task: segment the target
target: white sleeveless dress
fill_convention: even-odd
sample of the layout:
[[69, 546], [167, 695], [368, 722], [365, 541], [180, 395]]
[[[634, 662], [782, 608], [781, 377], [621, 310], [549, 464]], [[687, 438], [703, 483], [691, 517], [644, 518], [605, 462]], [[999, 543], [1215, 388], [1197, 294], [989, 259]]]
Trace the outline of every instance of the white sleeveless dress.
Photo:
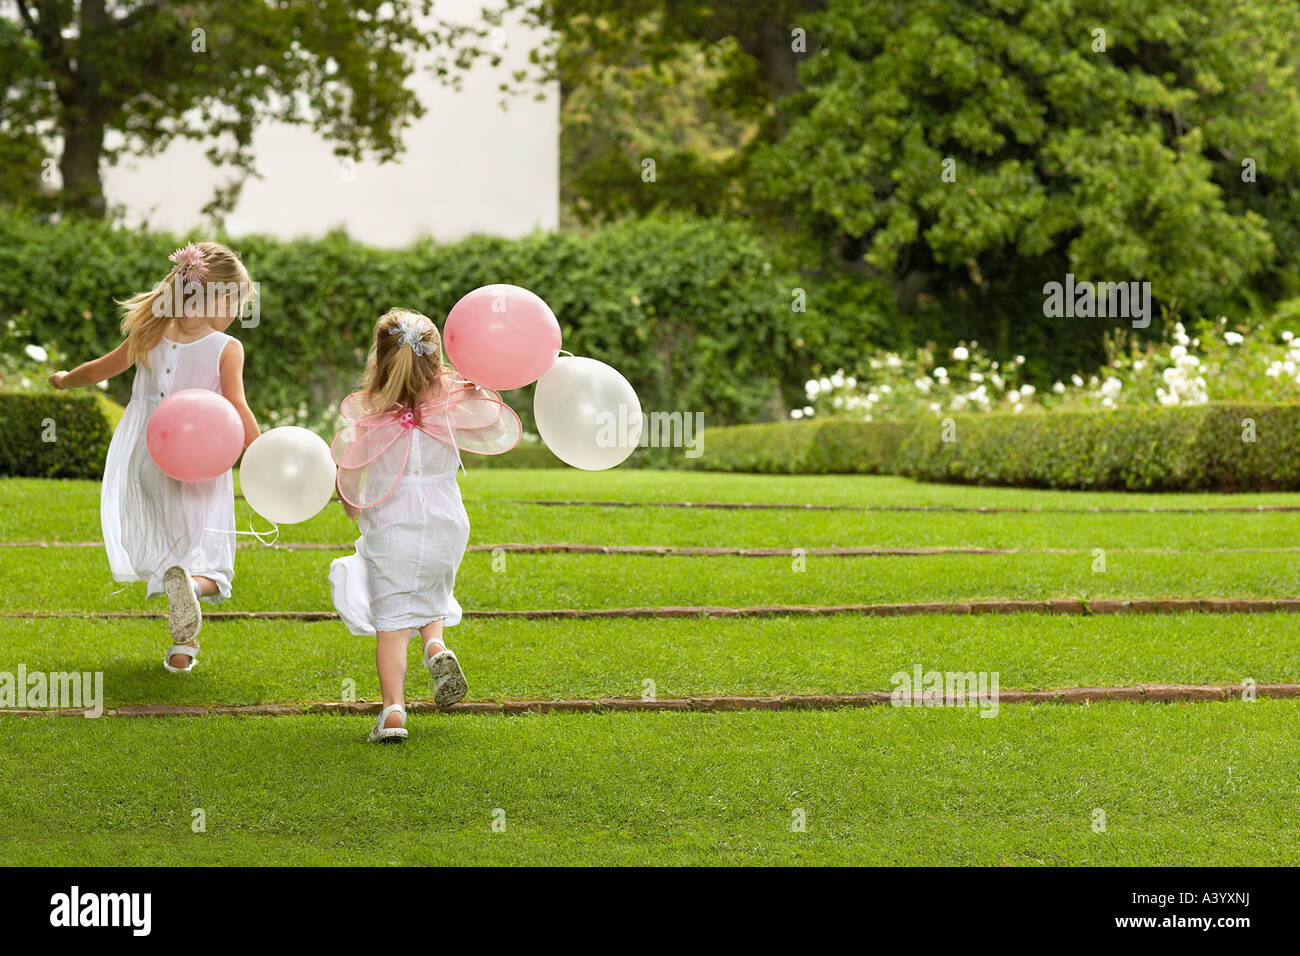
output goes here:
[[151, 413], [165, 397], [180, 390], [197, 388], [220, 392], [219, 357], [232, 336], [214, 331], [191, 343], [177, 343], [164, 338], [149, 352], [149, 366], [137, 365], [131, 398], [112, 439], [107, 456], [101, 495], [101, 518], [103, 538], [113, 576], [119, 582], [146, 581], [148, 598], [162, 593], [162, 573], [173, 564], [183, 566], [192, 576], [206, 576], [215, 582], [220, 593], [207, 599], [218, 603], [230, 597], [235, 545], [233, 483], [231, 471], [212, 480], [195, 483], [180, 482], [159, 471], [146, 446], [146, 430]]
[[332, 561], [329, 574], [333, 603], [342, 620], [352, 634], [373, 636], [378, 631], [395, 631], [420, 627], [440, 618], [446, 627], [459, 624], [463, 612], [454, 595], [455, 577], [468, 543], [470, 526], [457, 481], [458, 450], [415, 429], [404, 470], [392, 492], [377, 506], [361, 510], [358, 520], [360, 533], [355, 554]]

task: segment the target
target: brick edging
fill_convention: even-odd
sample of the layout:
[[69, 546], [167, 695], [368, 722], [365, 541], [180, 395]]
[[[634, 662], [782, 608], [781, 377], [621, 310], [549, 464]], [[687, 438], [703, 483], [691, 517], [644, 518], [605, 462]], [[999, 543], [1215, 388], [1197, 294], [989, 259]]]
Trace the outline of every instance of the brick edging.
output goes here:
[[[645, 545], [605, 545], [574, 543], [490, 543], [467, 545], [467, 552], [488, 553], [498, 552], [541, 554], [563, 553], [568, 554], [636, 555], [691, 557], [700, 556], [789, 557], [796, 552], [812, 557], [936, 556], [952, 555], [1090, 555], [1093, 549], [1049, 548], [1003, 548], [968, 546], [927, 546], [905, 547], [871, 546], [834, 547], [744, 547]], [[1262, 547], [1222, 548], [1187, 550], [1164, 548], [1127, 548], [1109, 549], [1112, 554], [1189, 555], [1222, 554], [1283, 554], [1300, 552], [1300, 546], [1270, 548]], [[235, 547], [296, 551], [353, 551], [356, 542], [286, 542], [264, 545], [253, 542], [238, 542]], [[0, 548], [67, 548], [86, 549], [103, 547], [102, 541], [0, 541]]]
[[1247, 505], [1160, 507], [1109, 507], [1079, 508], [919, 505], [876, 505], [730, 502], [722, 501], [705, 502], [641, 501], [566, 499], [531, 499], [493, 498], [478, 501], [544, 506], [643, 507], [735, 510], [769, 510], [923, 512], [979, 513], [992, 514], [1173, 514], [1287, 512], [1300, 512], [1300, 505]]
[[[880, 617], [931, 614], [950, 615], [1044, 613], [1074, 615], [1207, 613], [1214, 614], [1260, 613], [1300, 613], [1300, 598], [1152, 598], [1148, 599], [1103, 599], [993, 600], [821, 606], [789, 605], [736, 607], [716, 606], [678, 606], [571, 609], [485, 609], [464, 611], [466, 619], [605, 619], [778, 617], [783, 616], [816, 617], [851, 614]], [[50, 611], [0, 611], [0, 619], [158, 619], [167, 616], [163, 611], [94, 611], [58, 610]], [[334, 611], [273, 610], [269, 611], [205, 611], [205, 620], [244, 620], [289, 619], [307, 621], [322, 621], [338, 619]]]
[[[408, 700], [406, 707], [409, 713], [498, 714], [593, 713], [623, 711], [716, 712], [849, 709], [890, 705], [894, 697], [887, 690], [852, 694], [687, 697], [650, 700], [631, 698], [594, 698], [590, 699], [471, 701], [440, 709], [430, 700]], [[1240, 700], [1248, 686], [1243, 684], [1193, 685], [1178, 684], [1143, 684], [1111, 687], [1078, 687], [1037, 690], [999, 690], [997, 704], [1088, 704], [1106, 701], [1138, 703], [1169, 703]], [[377, 714], [383, 705], [378, 701], [321, 701], [298, 704], [267, 704], [234, 706], [162, 705], [125, 705], [104, 710], [103, 716], [128, 717], [285, 716], [311, 714], [357, 715]], [[906, 695], [910, 706], [979, 706], [981, 701], [973, 694], [934, 695]], [[1260, 684], [1253, 685], [1256, 698], [1300, 699], [1300, 683]], [[0, 709], [0, 716], [83, 716], [84, 712], [76, 709], [46, 710]]]

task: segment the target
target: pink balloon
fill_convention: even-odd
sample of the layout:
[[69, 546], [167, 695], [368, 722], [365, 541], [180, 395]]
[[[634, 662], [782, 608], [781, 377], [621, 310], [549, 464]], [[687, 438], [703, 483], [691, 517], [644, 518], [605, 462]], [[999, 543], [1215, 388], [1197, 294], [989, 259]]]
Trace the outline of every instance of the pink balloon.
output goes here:
[[185, 482], [200, 482], [218, 477], [233, 466], [243, 447], [244, 430], [239, 414], [231, 403], [218, 393], [204, 389], [185, 389], [168, 396], [154, 410], [149, 420], [146, 437], [149, 453], [159, 469], [172, 478]]
[[561, 343], [561, 332], [553, 312], [539, 296], [521, 287], [505, 284], [492, 284], [472, 291], [459, 300], [448, 315], [443, 336], [447, 356], [460, 374], [476, 384], [496, 390], [516, 389], [534, 382], [551, 367], [558, 355]]

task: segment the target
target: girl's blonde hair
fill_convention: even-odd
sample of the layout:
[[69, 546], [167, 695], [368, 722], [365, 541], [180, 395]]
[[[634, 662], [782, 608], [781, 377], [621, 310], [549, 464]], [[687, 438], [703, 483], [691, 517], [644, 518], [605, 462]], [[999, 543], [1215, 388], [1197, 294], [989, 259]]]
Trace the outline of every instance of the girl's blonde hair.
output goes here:
[[[419, 416], [418, 407], [423, 398], [436, 393], [442, 386], [444, 367], [440, 335], [434, 323], [420, 312], [394, 307], [377, 321], [361, 387], [367, 406], [374, 412], [384, 412], [394, 407], [411, 408]], [[413, 334], [424, 354], [417, 355], [407, 337]]]
[[161, 339], [169, 322], [185, 316], [219, 317], [213, 312], [224, 310], [233, 317], [241, 314], [245, 305], [252, 299], [254, 292], [248, 273], [237, 255], [226, 246], [216, 242], [204, 241], [193, 245], [202, 255], [202, 278], [187, 277], [185, 261], [177, 262], [165, 278], [150, 291], [140, 293], [118, 303], [123, 312], [121, 331], [127, 337], [129, 358], [132, 362], [148, 366], [148, 353]]

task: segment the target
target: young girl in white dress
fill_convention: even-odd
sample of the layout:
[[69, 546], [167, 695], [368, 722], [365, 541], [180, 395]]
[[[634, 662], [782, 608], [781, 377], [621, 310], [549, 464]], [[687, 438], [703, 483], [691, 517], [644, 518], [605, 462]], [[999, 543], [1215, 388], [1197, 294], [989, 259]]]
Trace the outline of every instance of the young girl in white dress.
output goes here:
[[188, 673], [194, 665], [201, 622], [200, 597], [216, 603], [230, 596], [234, 553], [234, 504], [231, 472], [205, 482], [183, 483], [160, 472], [147, 450], [146, 433], [151, 412], [172, 392], [197, 388], [218, 392], [233, 404], [243, 421], [245, 447], [260, 434], [246, 400], [242, 377], [244, 353], [240, 342], [224, 332], [254, 293], [249, 277], [238, 257], [224, 245], [206, 242], [187, 245], [170, 257], [175, 266], [160, 284], [123, 302], [123, 343], [106, 355], [50, 377], [51, 385], [61, 389], [96, 384], [136, 366], [132, 395], [108, 449], [101, 494], [102, 535], [113, 576], [119, 582], [146, 581], [148, 599], [165, 592], [169, 603], [168, 623], [172, 645], [163, 660], [169, 672]]
[[329, 573], [333, 604], [352, 634], [374, 636], [383, 707], [369, 737], [372, 742], [405, 740], [404, 686], [408, 643], [417, 631], [422, 637], [423, 661], [434, 682], [434, 703], [444, 708], [464, 697], [468, 687], [456, 655], [444, 645], [443, 628], [459, 623], [462, 611], [453, 594], [456, 573], [468, 542], [469, 524], [457, 481], [459, 450], [498, 455], [514, 447], [521, 435], [519, 419], [496, 392], [469, 384], [443, 365], [440, 335], [432, 322], [420, 313], [395, 309], [382, 316], [376, 327], [361, 390], [345, 398], [340, 409], [346, 424], [330, 446], [338, 469], [338, 490], [347, 514], [360, 522], [355, 554], [333, 561]]

